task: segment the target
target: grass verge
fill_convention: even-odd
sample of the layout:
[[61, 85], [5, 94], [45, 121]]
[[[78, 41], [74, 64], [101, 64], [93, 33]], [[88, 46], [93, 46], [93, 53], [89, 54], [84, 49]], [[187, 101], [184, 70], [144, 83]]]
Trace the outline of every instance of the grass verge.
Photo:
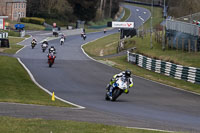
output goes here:
[[84, 50], [91, 56], [95, 56], [95, 57], [99, 56], [103, 56], [113, 54], [115, 54], [117, 50], [117, 48], [119, 37], [119, 33], [115, 33], [117, 34], [113, 34], [100, 39], [97, 39], [99, 40], [94, 42], [88, 43], [89, 44], [83, 46]]
[[18, 103], [33, 104], [46, 105], [55, 106], [72, 107], [72, 106], [57, 100], [55, 102], [51, 101], [51, 96], [49, 95], [41, 89], [34, 84], [29, 76], [22, 66], [19, 63], [16, 58], [8, 57], [4, 56], [0, 56], [0, 63], [4, 65], [0, 65], [0, 82], [1, 80], [0, 89], [0, 102], [13, 102]]
[[122, 22], [128, 19], [130, 15], [130, 10], [128, 8], [123, 8], [125, 9], [125, 13], [124, 17], [119, 21], [123, 21]]
[[128, 128], [117, 126], [111, 126], [100, 124], [94, 124], [85, 122], [65, 121], [52, 120], [34, 119], [27, 119], [8, 117], [0, 117], [0, 124], [1, 124], [0, 128], [1, 132], [6, 133], [14, 132], [17, 133], [36, 133], [34, 132], [41, 133], [87, 133], [166, 133], [168, 132], [152, 131], [143, 130]]
[[9, 39], [10, 47], [11, 48], [3, 48], [3, 53], [13, 54], [17, 52], [17, 51], [23, 47], [24, 46], [18, 45], [16, 44], [24, 40], [26, 38], [21, 38], [11, 37], [7, 38]]
[[[186, 66], [199, 67], [200, 67], [200, 52], [195, 53], [193, 52], [190, 53], [180, 50], [166, 49], [164, 52], [162, 49], [162, 44], [156, 42], [155, 39], [153, 39], [153, 49], [150, 49], [150, 35], [148, 35], [144, 37], [144, 39], [136, 37], [131, 38], [126, 41], [126, 45], [130, 47], [136, 47], [137, 49], [136, 53], [141, 53], [150, 57], [159, 59], [172, 62], [178, 64]], [[154, 38], [154, 36], [152, 37]]]
[[[25, 70], [19, 63], [16, 58], [8, 57], [4, 56], [0, 56], [0, 67], [0, 82], [1, 80], [0, 89], [0, 102], [14, 102], [18, 103], [35, 104], [46, 105], [55, 106], [72, 107], [72, 106], [57, 100], [55, 102], [51, 101], [51, 96], [49, 95], [34, 84]], [[10, 42], [11, 44], [11, 48], [5, 49], [4, 53], [8, 53], [13, 54], [22, 47], [21, 45], [17, 45], [15, 44], [23, 40], [25, 38], [15, 38], [9, 37]]]

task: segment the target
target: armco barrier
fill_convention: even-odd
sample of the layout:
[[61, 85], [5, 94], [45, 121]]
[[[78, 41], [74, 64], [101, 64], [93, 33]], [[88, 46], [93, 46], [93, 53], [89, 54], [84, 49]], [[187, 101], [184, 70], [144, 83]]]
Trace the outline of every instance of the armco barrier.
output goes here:
[[199, 84], [200, 84], [200, 68], [191, 67], [187, 67], [185, 66], [179, 65], [172, 63], [163, 61], [150, 58], [139, 54], [134, 53], [130, 53], [128, 50], [127, 54], [127, 58], [128, 62], [135, 64], [139, 66], [148, 70], [154, 71], [154, 72], [163, 74], [167, 76], [174, 77], [175, 79], [184, 80], [192, 83]]

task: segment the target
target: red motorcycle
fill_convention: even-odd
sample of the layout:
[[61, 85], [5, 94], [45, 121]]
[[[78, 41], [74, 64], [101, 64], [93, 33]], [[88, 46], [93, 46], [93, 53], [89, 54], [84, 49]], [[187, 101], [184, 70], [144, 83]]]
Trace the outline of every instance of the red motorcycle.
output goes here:
[[53, 53], [49, 53], [48, 56], [48, 62], [50, 68], [54, 63], [54, 61], [56, 57]]

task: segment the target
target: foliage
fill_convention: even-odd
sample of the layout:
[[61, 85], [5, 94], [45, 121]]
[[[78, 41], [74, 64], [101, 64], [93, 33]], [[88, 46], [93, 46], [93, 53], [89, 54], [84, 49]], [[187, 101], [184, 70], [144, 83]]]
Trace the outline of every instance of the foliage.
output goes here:
[[46, 20], [42, 18], [32, 17], [27, 17], [25, 18], [21, 18], [20, 20], [21, 22], [30, 23], [36, 24], [43, 25], [45, 21]]
[[8, 34], [9, 36], [20, 37], [20, 32], [11, 30], [7, 30], [4, 32], [8, 32]]
[[[69, 23], [74, 22], [77, 20], [89, 21], [94, 20], [100, 20], [106, 18], [110, 18], [115, 16], [119, 9], [119, 2], [122, 0], [104, 0], [104, 1], [103, 4], [100, 4], [103, 0], [59, 0], [59, 2], [56, 0], [27, 0], [27, 16], [32, 17], [40, 17], [44, 18], [61, 20]], [[97, 18], [99, 19], [94, 19]]]

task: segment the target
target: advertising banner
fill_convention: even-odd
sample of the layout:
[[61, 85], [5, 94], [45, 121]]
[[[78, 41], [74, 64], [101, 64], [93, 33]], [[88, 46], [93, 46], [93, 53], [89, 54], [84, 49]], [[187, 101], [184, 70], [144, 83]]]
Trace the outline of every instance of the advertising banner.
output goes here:
[[112, 22], [112, 27], [115, 28], [134, 28], [134, 22]]

